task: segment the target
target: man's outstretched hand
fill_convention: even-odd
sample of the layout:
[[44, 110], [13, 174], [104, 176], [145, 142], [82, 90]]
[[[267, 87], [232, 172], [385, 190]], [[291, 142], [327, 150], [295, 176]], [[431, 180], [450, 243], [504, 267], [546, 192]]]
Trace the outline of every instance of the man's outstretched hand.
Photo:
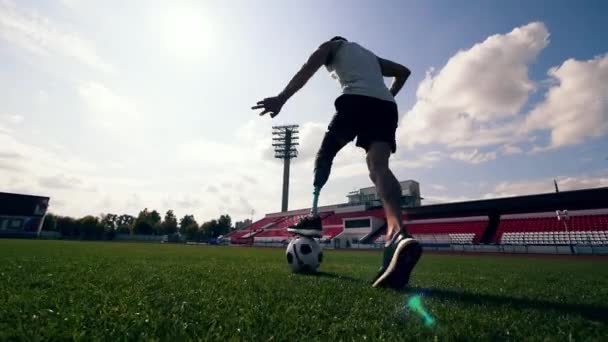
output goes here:
[[276, 96], [274, 97], [269, 97], [257, 102], [257, 105], [252, 107], [253, 110], [258, 109], [263, 109], [263, 111], [258, 115], [262, 116], [266, 114], [266, 113], [270, 113], [270, 115], [273, 119], [277, 115], [278, 115], [282, 108], [286, 100], [280, 96]]

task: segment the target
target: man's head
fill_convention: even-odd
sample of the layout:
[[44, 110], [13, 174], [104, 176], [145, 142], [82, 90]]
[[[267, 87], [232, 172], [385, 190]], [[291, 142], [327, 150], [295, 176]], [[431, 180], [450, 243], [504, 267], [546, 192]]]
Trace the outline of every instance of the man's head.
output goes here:
[[349, 41], [345, 38], [340, 36], [336, 36], [331, 39], [329, 40], [332, 41]]
[[[333, 43], [334, 47], [332, 50], [332, 51], [328, 56], [324, 64], [326, 67], [330, 67], [329, 66], [332, 62], [336, 48], [335, 45], [339, 46], [343, 45], [338, 43]], [[335, 36], [328, 41], [331, 42], [347, 42], [347, 39], [343, 37], [339, 36]]]

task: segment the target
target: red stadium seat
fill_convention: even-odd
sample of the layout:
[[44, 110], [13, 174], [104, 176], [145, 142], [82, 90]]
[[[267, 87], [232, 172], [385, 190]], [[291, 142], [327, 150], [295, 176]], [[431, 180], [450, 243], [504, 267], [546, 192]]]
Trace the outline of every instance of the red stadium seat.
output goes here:
[[602, 233], [608, 231], [608, 215], [571, 215], [568, 219], [562, 220], [558, 220], [557, 216], [553, 216], [522, 218], [513, 218], [501, 219], [500, 223], [494, 238], [494, 242], [505, 244], [566, 244], [568, 243], [608, 245], [608, 240], [605, 240]]
[[450, 243], [467, 244], [478, 243], [482, 235], [488, 224], [488, 220], [478, 220], [474, 221], [443, 222], [421, 223], [411, 222], [405, 225], [409, 233], [423, 242], [434, 243]]

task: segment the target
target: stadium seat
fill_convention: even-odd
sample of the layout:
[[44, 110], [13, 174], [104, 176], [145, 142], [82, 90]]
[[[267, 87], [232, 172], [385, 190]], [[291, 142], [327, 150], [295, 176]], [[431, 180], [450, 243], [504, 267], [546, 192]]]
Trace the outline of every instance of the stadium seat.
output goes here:
[[422, 223], [414, 221], [409, 222], [405, 225], [409, 233], [419, 240], [424, 243], [434, 243], [443, 244], [447, 243], [460, 244], [469, 244], [478, 243], [488, 223], [486, 220], [481, 220], [477, 221], [442, 222], [426, 222]]
[[[502, 244], [529, 244], [558, 245], [570, 243], [584, 245], [606, 245], [608, 242], [606, 238], [608, 230], [608, 215], [572, 215], [565, 221], [560, 220], [554, 215], [541, 217], [513, 218], [502, 218], [494, 238], [494, 241]], [[569, 228], [566, 232], [566, 224]]]

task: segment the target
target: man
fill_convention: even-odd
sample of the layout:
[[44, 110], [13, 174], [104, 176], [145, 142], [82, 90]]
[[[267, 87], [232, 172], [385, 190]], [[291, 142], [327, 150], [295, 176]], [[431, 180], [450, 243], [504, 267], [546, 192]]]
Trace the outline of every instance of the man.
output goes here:
[[[286, 101], [305, 85], [323, 64], [335, 79], [337, 78], [342, 88], [342, 95], [335, 100], [336, 113], [329, 125], [315, 160], [313, 202], [310, 215], [287, 230], [296, 234], [311, 237], [322, 237], [321, 219], [318, 214], [317, 204], [320, 191], [327, 181], [333, 160], [342, 147], [357, 137], [356, 145], [366, 150], [366, 160], [370, 177], [375, 186], [383, 204], [387, 220], [387, 230], [382, 267], [372, 283], [374, 287], [402, 288], [408, 283], [410, 274], [422, 252], [420, 244], [410, 236], [402, 225], [400, 205], [401, 187], [388, 165], [390, 155], [396, 151], [395, 134], [398, 122], [398, 111], [394, 98], [403, 86], [410, 74], [409, 69], [397, 63], [380, 58], [357, 43], [351, 42], [342, 37], [335, 37], [324, 43], [316, 50], [279, 95], [261, 100], [251, 109], [263, 109], [260, 115], [269, 113], [272, 118], [278, 115]], [[383, 76], [395, 78], [389, 90], [385, 85]]]

